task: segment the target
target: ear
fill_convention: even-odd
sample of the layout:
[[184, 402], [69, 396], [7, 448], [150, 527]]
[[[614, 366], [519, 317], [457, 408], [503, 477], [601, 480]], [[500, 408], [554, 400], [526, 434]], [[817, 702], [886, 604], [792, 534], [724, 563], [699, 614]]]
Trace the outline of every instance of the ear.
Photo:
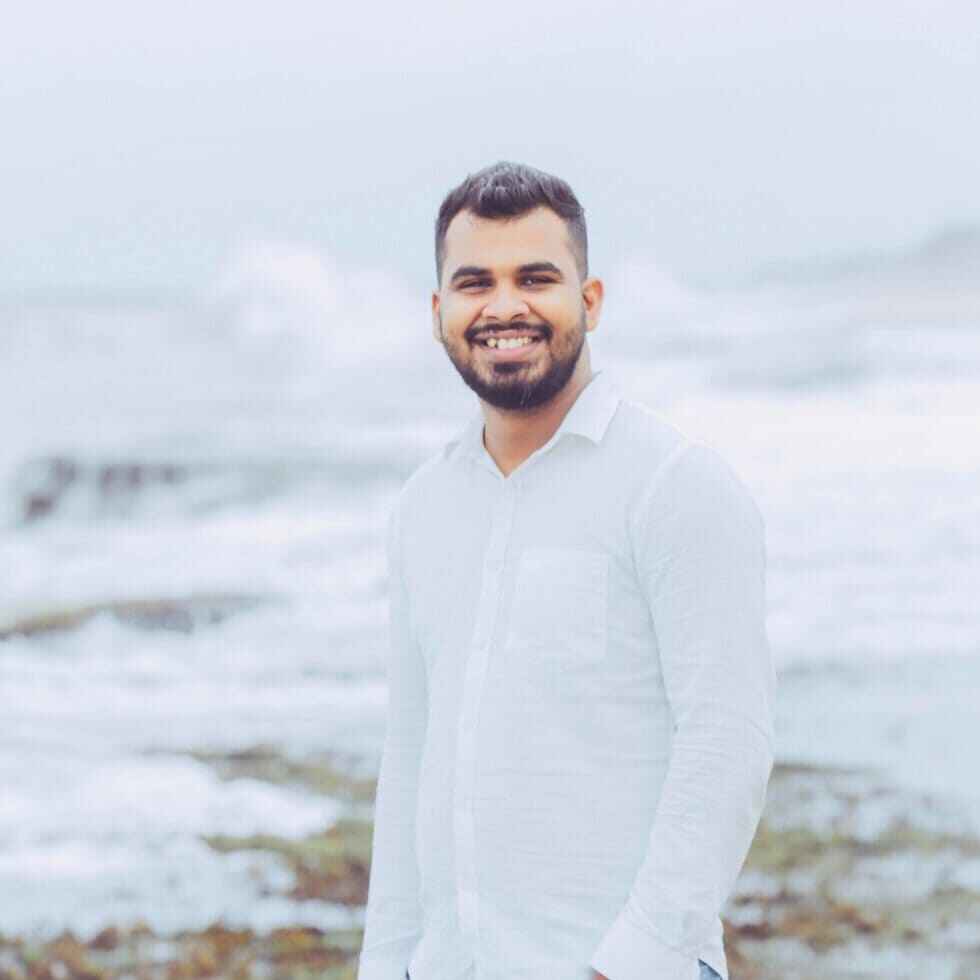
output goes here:
[[440, 295], [438, 291], [433, 291], [431, 301], [432, 333], [435, 340], [441, 344], [442, 340], [439, 318], [440, 304]]
[[586, 328], [589, 333], [598, 326], [604, 295], [604, 285], [601, 279], [594, 277], [589, 277], [582, 285], [582, 297], [586, 315]]

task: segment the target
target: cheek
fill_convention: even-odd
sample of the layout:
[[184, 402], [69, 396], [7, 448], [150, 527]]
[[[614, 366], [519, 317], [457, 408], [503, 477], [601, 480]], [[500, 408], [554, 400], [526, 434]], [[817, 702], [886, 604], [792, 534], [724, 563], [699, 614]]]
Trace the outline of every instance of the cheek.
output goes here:
[[540, 309], [541, 315], [549, 321], [553, 328], [552, 343], [565, 344], [578, 333], [581, 320], [580, 316], [576, 315], [565, 305], [551, 310]]
[[443, 331], [447, 336], [462, 341], [464, 332], [475, 319], [479, 311], [470, 304], [457, 301], [442, 304], [440, 312]]
[[558, 330], [566, 332], [578, 324], [581, 317], [580, 307], [569, 296], [557, 293], [550, 297], [540, 297], [532, 307], [533, 312], [542, 318], [547, 320]]

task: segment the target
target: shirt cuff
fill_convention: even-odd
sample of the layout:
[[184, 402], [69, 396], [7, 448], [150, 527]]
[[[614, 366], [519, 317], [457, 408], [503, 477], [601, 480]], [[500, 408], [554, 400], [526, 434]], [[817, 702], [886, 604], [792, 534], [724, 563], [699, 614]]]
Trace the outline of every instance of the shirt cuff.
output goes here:
[[590, 961], [590, 967], [611, 980], [695, 980], [699, 980], [700, 970], [697, 956], [680, 951], [663, 943], [646, 928], [635, 920], [631, 907], [627, 905], [605, 934]]

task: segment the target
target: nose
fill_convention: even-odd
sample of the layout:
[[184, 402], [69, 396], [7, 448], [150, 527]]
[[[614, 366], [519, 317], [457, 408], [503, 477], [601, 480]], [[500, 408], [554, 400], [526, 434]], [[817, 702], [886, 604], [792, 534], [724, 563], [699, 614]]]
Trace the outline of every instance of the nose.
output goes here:
[[483, 310], [483, 316], [488, 320], [494, 320], [508, 322], [516, 318], [524, 318], [530, 313], [529, 307], [518, 291], [513, 289], [508, 283], [500, 283], [494, 290]]

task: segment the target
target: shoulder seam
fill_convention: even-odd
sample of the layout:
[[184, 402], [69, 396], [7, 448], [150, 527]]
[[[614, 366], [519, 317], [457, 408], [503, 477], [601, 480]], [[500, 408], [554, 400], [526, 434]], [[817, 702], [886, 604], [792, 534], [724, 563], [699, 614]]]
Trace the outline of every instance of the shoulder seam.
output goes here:
[[670, 468], [682, 457], [694, 447], [702, 444], [697, 441], [684, 436], [668, 453], [654, 473], [642, 494], [645, 497], [654, 492], [661, 484]]

